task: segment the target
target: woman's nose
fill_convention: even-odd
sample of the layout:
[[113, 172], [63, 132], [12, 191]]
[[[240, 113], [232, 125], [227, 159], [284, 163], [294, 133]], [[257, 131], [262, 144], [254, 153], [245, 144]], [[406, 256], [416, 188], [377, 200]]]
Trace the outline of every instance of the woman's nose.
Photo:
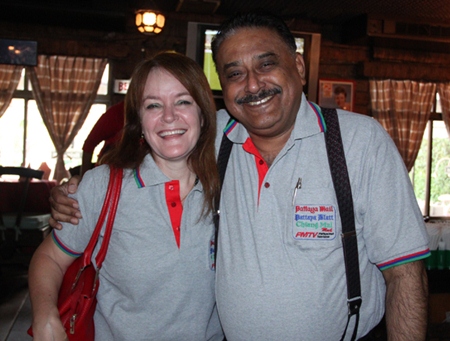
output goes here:
[[170, 123], [176, 120], [177, 116], [175, 111], [173, 107], [170, 107], [166, 106], [163, 111], [162, 120], [165, 122]]

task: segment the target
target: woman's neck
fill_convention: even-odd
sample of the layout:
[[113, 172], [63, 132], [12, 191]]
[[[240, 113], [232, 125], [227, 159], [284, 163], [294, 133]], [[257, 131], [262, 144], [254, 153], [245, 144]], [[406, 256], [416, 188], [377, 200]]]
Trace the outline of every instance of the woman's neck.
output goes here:
[[157, 162], [158, 166], [163, 173], [172, 180], [178, 180], [180, 185], [180, 198], [184, 199], [194, 186], [196, 179], [196, 175], [189, 167], [186, 162], [181, 161], [179, 162]]

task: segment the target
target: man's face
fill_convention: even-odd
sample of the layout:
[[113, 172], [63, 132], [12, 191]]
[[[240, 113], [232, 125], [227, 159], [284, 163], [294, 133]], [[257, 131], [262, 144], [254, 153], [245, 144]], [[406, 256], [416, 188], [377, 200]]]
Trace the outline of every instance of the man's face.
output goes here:
[[289, 134], [293, 128], [297, 112], [300, 106], [302, 90], [305, 83], [305, 69], [303, 59], [300, 54], [293, 55], [284, 41], [280, 38], [276, 32], [266, 28], [241, 28], [234, 34], [223, 41], [217, 53], [217, 68], [223, 91], [224, 99], [228, 111], [246, 127], [250, 134], [269, 138]]

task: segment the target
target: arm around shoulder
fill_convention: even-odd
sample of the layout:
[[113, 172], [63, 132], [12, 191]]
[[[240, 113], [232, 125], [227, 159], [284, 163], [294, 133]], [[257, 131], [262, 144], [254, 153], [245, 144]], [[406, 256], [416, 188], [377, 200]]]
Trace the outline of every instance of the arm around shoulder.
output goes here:
[[70, 222], [71, 224], [78, 225], [78, 219], [82, 218], [77, 201], [73, 199], [68, 197], [69, 194], [73, 194], [77, 191], [80, 180], [80, 176], [73, 176], [68, 182], [58, 186], [54, 187], [51, 191], [49, 200], [51, 204], [51, 217], [49, 222], [52, 227], [57, 229], [61, 229], [62, 225], [58, 222]]

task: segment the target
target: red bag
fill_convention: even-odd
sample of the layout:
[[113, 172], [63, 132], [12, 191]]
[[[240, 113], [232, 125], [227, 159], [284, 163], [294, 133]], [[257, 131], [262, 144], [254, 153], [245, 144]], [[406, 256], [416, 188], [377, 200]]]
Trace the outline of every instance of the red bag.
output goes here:
[[[97, 301], [96, 296], [99, 285], [98, 273], [105, 258], [119, 199], [122, 181], [123, 170], [119, 169], [111, 168], [108, 187], [104, 203], [97, 224], [89, 242], [83, 254], [74, 261], [66, 271], [60, 288], [58, 300], [58, 308], [60, 315], [61, 321], [66, 331], [69, 341], [85, 341], [94, 340], [95, 335], [94, 322], [94, 317]], [[100, 249], [96, 257], [97, 270], [91, 260], [93, 251], [97, 241], [108, 211], [109, 211], [104, 238]], [[28, 331], [29, 335], [33, 336], [31, 326]]]

